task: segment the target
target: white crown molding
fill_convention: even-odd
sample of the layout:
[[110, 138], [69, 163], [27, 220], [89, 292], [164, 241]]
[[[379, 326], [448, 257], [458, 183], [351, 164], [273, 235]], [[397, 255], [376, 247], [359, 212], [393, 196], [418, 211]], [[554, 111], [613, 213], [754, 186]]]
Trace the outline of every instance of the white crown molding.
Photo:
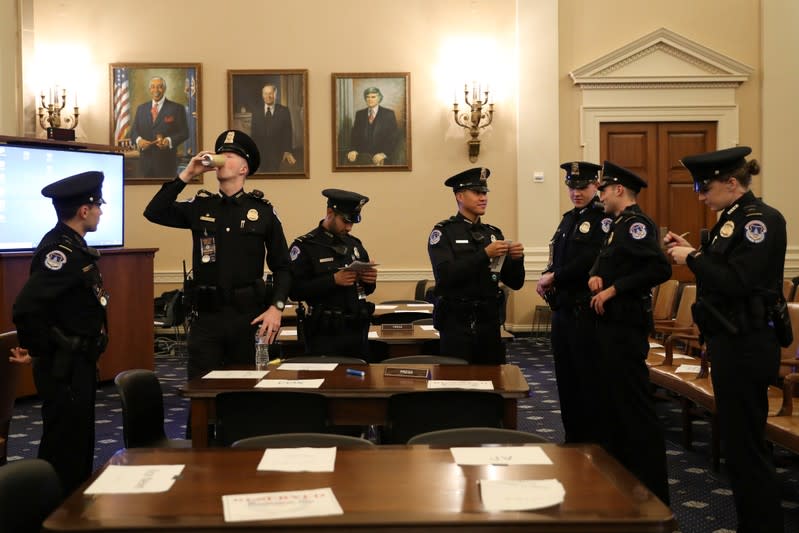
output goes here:
[[573, 83], [585, 89], [656, 88], [735, 88], [747, 80], [753, 71], [751, 67], [701, 45], [665, 28], [661, 28], [570, 72]]

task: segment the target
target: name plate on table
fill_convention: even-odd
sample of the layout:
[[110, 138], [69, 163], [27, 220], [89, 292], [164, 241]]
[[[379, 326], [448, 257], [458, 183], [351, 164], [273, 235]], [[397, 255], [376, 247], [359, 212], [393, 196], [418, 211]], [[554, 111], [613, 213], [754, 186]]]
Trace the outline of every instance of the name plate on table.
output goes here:
[[398, 333], [403, 332], [412, 333], [414, 328], [412, 323], [402, 323], [400, 324], [382, 324], [380, 327], [382, 333], [389, 333], [396, 332]]
[[387, 367], [384, 372], [384, 377], [401, 377], [405, 378], [430, 379], [430, 368], [411, 368], [391, 367]]

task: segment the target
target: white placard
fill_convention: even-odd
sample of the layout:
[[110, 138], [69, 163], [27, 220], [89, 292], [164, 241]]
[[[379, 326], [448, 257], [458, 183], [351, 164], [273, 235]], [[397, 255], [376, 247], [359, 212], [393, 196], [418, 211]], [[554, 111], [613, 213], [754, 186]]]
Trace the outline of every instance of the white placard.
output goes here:
[[699, 373], [701, 369], [701, 365], [694, 365], [682, 364], [675, 369], [675, 373], [695, 373], [693, 374]]
[[203, 376], [203, 379], [263, 379], [268, 373], [268, 371], [254, 370], [231, 370], [227, 371], [223, 370], [214, 370]]
[[297, 448], [270, 448], [266, 449], [257, 467], [257, 471], [311, 472], [333, 472], [336, 455], [336, 447], [313, 448], [309, 447], [299, 447]]
[[565, 489], [557, 479], [545, 479], [543, 480], [480, 480], [480, 490], [483, 507], [488, 511], [517, 511], [541, 509], [562, 503], [565, 495]]
[[432, 325], [428, 325], [424, 324], [426, 325], [420, 325], [421, 329], [424, 331], [437, 331], [435, 327]]
[[295, 328], [281, 328], [278, 333], [278, 337], [296, 337], [297, 335], [297, 329]]
[[371, 339], [378, 339], [379, 337], [379, 335], [377, 331], [369, 331], [368, 334], [368, 338]]
[[289, 359], [289, 362], [282, 362], [278, 368], [279, 370], [296, 371], [302, 371], [306, 370], [311, 371], [332, 371], [338, 366], [337, 363], [291, 363]]
[[176, 465], [109, 465], [84, 492], [84, 494], [129, 494], [166, 492], [170, 489], [184, 468], [183, 464]]
[[551, 465], [552, 462], [540, 446], [501, 446], [499, 447], [454, 447], [450, 448], [453, 458], [458, 465]]
[[273, 379], [265, 379], [258, 382], [254, 388], [273, 389], [295, 388], [302, 389], [316, 389], [320, 388], [324, 381], [324, 377], [320, 379], [301, 379], [295, 380]]
[[427, 389], [457, 389], [480, 390], [494, 390], [493, 381], [475, 380], [429, 380], [427, 384]]
[[225, 522], [230, 522], [309, 517], [318, 516], [341, 515], [343, 511], [330, 487], [306, 490], [226, 495], [222, 496]]
[[[673, 359], [681, 360], [694, 360], [695, 358], [691, 356], [683, 354], [673, 353], [672, 356]], [[659, 355], [661, 355], [665, 357], [665, 352], [654, 352], [654, 354]]]

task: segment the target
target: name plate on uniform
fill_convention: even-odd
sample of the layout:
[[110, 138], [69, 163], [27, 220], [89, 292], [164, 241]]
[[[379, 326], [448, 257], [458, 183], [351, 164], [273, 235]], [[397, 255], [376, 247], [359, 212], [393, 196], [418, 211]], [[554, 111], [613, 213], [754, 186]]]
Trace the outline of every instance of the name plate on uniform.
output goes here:
[[406, 378], [429, 379], [431, 372], [429, 368], [413, 368], [391, 367], [387, 367], [384, 372], [384, 377], [401, 377]]
[[380, 328], [382, 333], [399, 332], [413, 332], [413, 324], [408, 323], [406, 324], [381, 324]]

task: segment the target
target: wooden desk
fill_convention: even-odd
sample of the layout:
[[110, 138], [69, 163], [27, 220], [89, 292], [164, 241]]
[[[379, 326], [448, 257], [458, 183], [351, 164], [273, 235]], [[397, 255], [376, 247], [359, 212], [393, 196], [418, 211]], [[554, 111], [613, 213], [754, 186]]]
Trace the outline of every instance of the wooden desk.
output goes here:
[[[325, 379], [320, 389], [279, 389], [321, 393], [328, 398], [330, 422], [337, 425], [385, 425], [388, 397], [395, 393], [427, 390], [427, 380], [406, 378], [384, 377], [384, 370], [391, 364], [375, 364], [371, 365], [339, 365], [332, 371], [291, 371], [271, 369], [265, 379]], [[505, 398], [504, 427], [517, 428], [517, 399], [529, 396], [529, 387], [519, 368], [514, 365], [401, 365], [431, 369], [431, 379], [470, 380], [491, 380], [495, 391]], [[258, 381], [254, 379], [208, 379], [196, 378], [181, 386], [180, 393], [191, 400], [191, 426], [193, 447], [203, 448], [208, 446], [208, 425], [215, 406], [216, 395], [223, 392], [232, 391], [252, 390]], [[346, 375], [346, 368], [365, 370], [366, 374], [364, 378]]]
[[[457, 466], [449, 450], [417, 446], [381, 446], [374, 449], [337, 449], [334, 473], [256, 472], [263, 450], [231, 449], [180, 450], [176, 449], [132, 449], [119, 451], [108, 463], [119, 465], [186, 464], [183, 471], [168, 493], [83, 496], [82, 489], [72, 494], [44, 523], [44, 531], [140, 532], [155, 531], [251, 532], [268, 530], [313, 532], [372, 531], [408, 532], [413, 531], [487, 532], [671, 532], [675, 524], [672, 512], [608, 455], [596, 445], [564, 446], [545, 444], [541, 446], [554, 464], [550, 465]], [[312, 489], [330, 487], [345, 513], [337, 516], [225, 523], [222, 505], [222, 495]], [[485, 512], [480, 501], [479, 479], [546, 479], [557, 478], [565, 487], [565, 499], [560, 505], [533, 511]]]

